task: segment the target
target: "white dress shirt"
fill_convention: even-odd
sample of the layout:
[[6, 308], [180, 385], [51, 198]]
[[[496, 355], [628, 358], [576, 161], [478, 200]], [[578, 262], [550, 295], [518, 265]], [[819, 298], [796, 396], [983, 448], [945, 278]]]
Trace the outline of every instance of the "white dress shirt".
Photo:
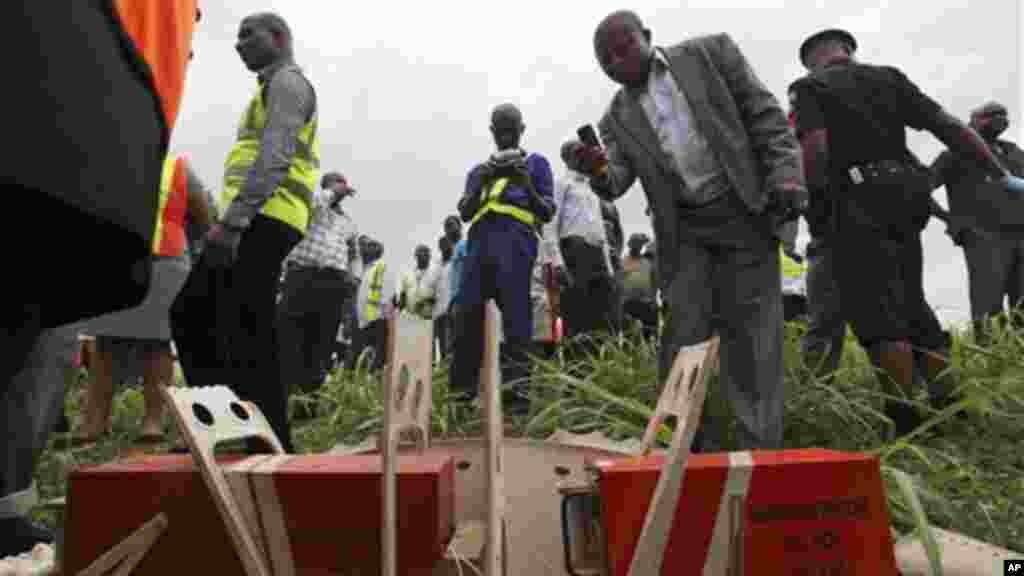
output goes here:
[[569, 169], [565, 176], [559, 179], [553, 191], [556, 210], [554, 218], [544, 226], [541, 240], [545, 253], [551, 254], [552, 261], [558, 266], [564, 266], [564, 261], [560, 253], [559, 240], [572, 236], [581, 237], [588, 245], [601, 247], [610, 273], [611, 263], [606, 250], [607, 242], [606, 230], [602, 215], [600, 198], [591, 190], [587, 176]]
[[720, 187], [713, 186], [708, 190], [704, 189], [714, 180], [723, 180], [724, 173], [705, 138], [700, 132], [687, 99], [676, 83], [667, 60], [661, 50], [655, 49], [647, 90], [636, 93], [635, 96], [655, 131], [663, 149], [672, 158], [674, 167], [685, 183], [689, 199], [702, 203], [710, 199], [706, 197], [716, 195]]
[[433, 319], [439, 318], [447, 311], [449, 299], [449, 284], [448, 277], [451, 265], [450, 262], [446, 263], [437, 260], [430, 268], [422, 285], [417, 296], [419, 299], [434, 298], [434, 304], [432, 314]]

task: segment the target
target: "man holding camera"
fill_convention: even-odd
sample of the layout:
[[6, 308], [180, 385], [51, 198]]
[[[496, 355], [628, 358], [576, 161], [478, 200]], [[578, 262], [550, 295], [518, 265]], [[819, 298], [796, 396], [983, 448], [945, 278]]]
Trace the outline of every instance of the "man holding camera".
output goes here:
[[351, 272], [352, 264], [359, 256], [356, 247], [357, 230], [353, 220], [341, 207], [342, 200], [356, 194], [343, 175], [337, 172], [329, 172], [321, 178], [321, 189], [315, 196], [307, 235], [291, 252], [285, 262], [285, 275], [278, 310], [282, 369], [286, 382], [307, 392], [319, 386], [325, 376], [339, 329], [359, 285]]
[[533, 326], [530, 294], [531, 274], [538, 250], [538, 229], [553, 218], [555, 210], [553, 199], [553, 177], [549, 161], [541, 154], [525, 152], [519, 145], [525, 127], [520, 110], [512, 104], [503, 104], [494, 109], [491, 116], [491, 131], [497, 150], [488, 160], [474, 167], [468, 174], [464, 194], [458, 204], [460, 218], [469, 224], [467, 247], [458, 300], [458, 332], [452, 388], [460, 391], [469, 399], [477, 397], [478, 389], [471, 384], [478, 381], [482, 352], [484, 303], [493, 298], [502, 313], [502, 326], [505, 343], [503, 353], [503, 382], [516, 382], [516, 394], [506, 395], [504, 402], [508, 412], [521, 414], [528, 410], [529, 402], [523, 393], [523, 384], [528, 375], [527, 356], [532, 340]]
[[[614, 81], [622, 86], [598, 126], [606, 148], [588, 146], [583, 155], [595, 192], [609, 200], [623, 196], [639, 178], [652, 209], [654, 234], [658, 245], [657, 267], [671, 313], [660, 342], [659, 373], [665, 378], [679, 348], [709, 339], [716, 331], [722, 338], [721, 384], [724, 397], [733, 405], [737, 421], [737, 449], [775, 449], [782, 446], [784, 401], [782, 347], [783, 339], [779, 223], [802, 206], [806, 197], [798, 143], [777, 100], [756, 75], [735, 42], [726, 33], [700, 37], [665, 48], [651, 46], [651, 33], [634, 12], [618, 11], [603, 19], [594, 34], [594, 48], [601, 68]], [[702, 423], [693, 447], [699, 451], [719, 449], [708, 436], [708, 427]]]
[[930, 132], [947, 146], [976, 161], [980, 171], [1001, 179], [1006, 173], [983, 140], [924, 93], [895, 67], [861, 64], [852, 58], [858, 44], [849, 32], [833, 29], [816, 33], [803, 42], [798, 55], [810, 73], [789, 87], [803, 147], [808, 183], [834, 198], [835, 227], [829, 231], [834, 256], [841, 265], [835, 268], [845, 317], [874, 364], [884, 372], [883, 385], [892, 399], [886, 402], [884, 412], [893, 422], [896, 436], [906, 435], [924, 421], [914, 408], [899, 396], [912, 398], [915, 385], [923, 375], [933, 386], [931, 397], [937, 408], [952, 402], [951, 383], [937, 381], [947, 368], [950, 341], [924, 297], [921, 233], [932, 214], [931, 194], [933, 177], [907, 149], [906, 127]]

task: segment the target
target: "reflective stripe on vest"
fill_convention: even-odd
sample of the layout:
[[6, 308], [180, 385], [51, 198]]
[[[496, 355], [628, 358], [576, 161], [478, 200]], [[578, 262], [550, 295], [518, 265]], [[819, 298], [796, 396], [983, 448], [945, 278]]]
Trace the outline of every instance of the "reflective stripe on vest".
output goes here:
[[370, 272], [369, 289], [367, 300], [366, 317], [368, 322], [376, 320], [380, 316], [380, 312], [385, 269], [382, 261], [378, 261], [373, 266]]
[[802, 264], [797, 262], [784, 253], [782, 246], [779, 247], [782, 271], [784, 278], [797, 279], [801, 277], [805, 274], [807, 267], [806, 263]]
[[114, 0], [115, 11], [125, 32], [131, 39], [137, 51], [148, 67], [157, 93], [168, 131], [174, 127], [184, 89], [186, 70], [192, 49], [192, 41], [197, 15], [197, 0]]
[[[320, 167], [320, 156], [317, 113], [316, 112], [299, 133], [295, 143], [295, 152], [291, 159], [287, 177], [263, 206], [260, 213], [284, 222], [305, 233], [307, 229], [314, 190], [319, 177]], [[238, 194], [259, 154], [264, 130], [268, 121], [261, 88], [251, 101], [244, 115], [238, 131], [236, 143], [225, 162], [224, 188], [222, 198], [225, 205], [229, 205]], [[293, 70], [298, 68], [287, 68], [280, 71]]]
[[514, 218], [532, 227], [535, 225], [536, 219], [534, 215], [529, 211], [513, 205], [503, 203], [499, 201], [500, 196], [509, 182], [509, 177], [496, 179], [491, 185], [485, 197], [485, 201], [470, 221], [469, 226], [470, 228], [484, 215], [489, 212], [506, 215]]
[[154, 255], [174, 257], [184, 254], [186, 245], [185, 222], [188, 201], [187, 190], [187, 178], [183, 159], [168, 156], [164, 162], [156, 224], [152, 247]]

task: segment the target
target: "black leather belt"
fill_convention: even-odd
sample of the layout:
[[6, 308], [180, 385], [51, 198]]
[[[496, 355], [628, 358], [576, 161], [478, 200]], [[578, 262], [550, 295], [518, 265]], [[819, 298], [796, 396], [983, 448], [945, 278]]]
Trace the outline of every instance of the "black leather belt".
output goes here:
[[867, 180], [879, 177], [888, 174], [895, 174], [906, 173], [915, 170], [914, 166], [905, 161], [899, 160], [882, 160], [873, 162], [852, 166], [847, 170], [847, 174], [854, 184], [860, 184]]
[[343, 276], [348, 274], [346, 271], [335, 267], [320, 266], [307, 264], [302, 264], [290, 262], [286, 266], [286, 270], [289, 272], [301, 270], [306, 270], [314, 272], [326, 271], [338, 275]]

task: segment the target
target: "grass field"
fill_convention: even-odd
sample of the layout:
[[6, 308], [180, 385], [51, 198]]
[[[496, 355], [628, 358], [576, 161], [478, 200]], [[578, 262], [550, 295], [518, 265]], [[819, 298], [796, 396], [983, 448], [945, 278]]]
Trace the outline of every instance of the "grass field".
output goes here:
[[[839, 372], [826, 381], [813, 376], [800, 357], [798, 342], [804, 325], [795, 322], [786, 326], [786, 448], [821, 447], [879, 454], [889, 491], [890, 508], [896, 530], [904, 534], [917, 526], [906, 490], [898, 488], [901, 478], [910, 480], [931, 524], [1012, 549], [1024, 550], [1024, 330], [996, 329], [990, 346], [977, 348], [968, 334], [955, 334], [951, 368], [961, 384], [969, 419], [953, 418], [954, 407], [936, 414], [919, 398], [920, 411], [932, 415], [929, 421], [913, 433], [892, 443], [883, 441], [887, 421], [881, 413], [882, 396], [864, 352], [850, 339]], [[655, 348], [647, 344], [605, 344], [599, 354], [580, 366], [566, 366], [559, 360], [539, 363], [533, 387], [535, 396], [530, 416], [515, 425], [524, 435], [543, 438], [559, 427], [582, 433], [597, 429], [616, 439], [640, 436], [657, 397]], [[383, 412], [379, 379], [360, 371], [332, 375], [317, 394], [293, 397], [292, 410], [311, 405], [319, 416], [295, 423], [295, 443], [305, 452], [322, 452], [340, 441], [354, 444], [379, 428]], [[112, 433], [97, 445], [72, 451], [58, 437], [44, 455], [38, 474], [43, 498], [62, 497], [68, 470], [107, 461], [129, 454], [142, 417], [142, 396], [136, 388], [126, 388], [116, 397]], [[433, 432], [437, 437], [476, 434], [480, 428], [479, 414], [456, 409], [448, 401], [446, 369], [442, 366], [435, 372]], [[731, 436], [727, 409], [711, 382], [707, 409], [715, 415], [728, 450]], [[79, 395], [75, 389], [68, 394], [68, 415], [76, 427]], [[53, 517], [41, 512], [39, 518], [53, 523]], [[175, 436], [168, 419], [168, 438]], [[581, 379], [567, 373], [587, 374]]]

